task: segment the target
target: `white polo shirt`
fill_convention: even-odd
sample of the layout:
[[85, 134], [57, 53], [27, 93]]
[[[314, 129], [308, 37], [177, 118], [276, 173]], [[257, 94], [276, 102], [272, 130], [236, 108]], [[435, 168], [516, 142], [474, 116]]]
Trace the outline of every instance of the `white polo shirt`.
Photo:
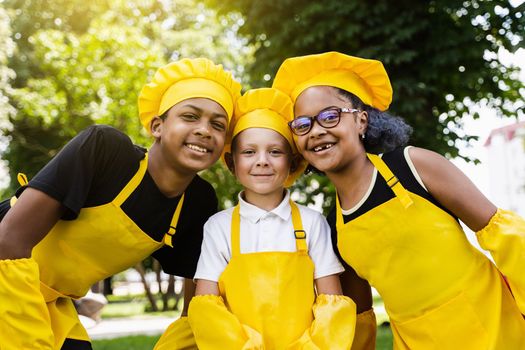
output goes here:
[[[284, 251], [291, 252], [296, 251], [296, 245], [289, 201], [289, 191], [277, 207], [270, 211], [259, 208], [243, 200], [239, 193], [240, 213], [240, 245], [241, 253]], [[231, 258], [231, 221], [234, 207], [222, 211], [210, 217], [204, 226], [202, 249], [194, 279], [204, 279], [217, 282]], [[314, 275], [315, 279], [343, 272], [344, 269], [335, 254], [332, 246], [329, 226], [325, 219], [319, 212], [298, 204], [302, 222], [306, 235], [306, 240], [309, 254], [315, 266]]]

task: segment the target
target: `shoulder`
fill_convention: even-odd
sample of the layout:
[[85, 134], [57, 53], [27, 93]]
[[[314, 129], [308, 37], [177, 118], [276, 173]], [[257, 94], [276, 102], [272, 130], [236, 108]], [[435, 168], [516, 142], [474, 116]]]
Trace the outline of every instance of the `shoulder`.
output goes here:
[[231, 220], [234, 207], [223, 210], [222, 210], [210, 216], [205, 225], [208, 227], [212, 227], [216, 225], [222, 225], [226, 223], [230, 224]]
[[299, 209], [302, 216], [303, 216], [317, 220], [324, 220], [324, 216], [318, 211], [314, 209], [301, 204], [295, 203]]

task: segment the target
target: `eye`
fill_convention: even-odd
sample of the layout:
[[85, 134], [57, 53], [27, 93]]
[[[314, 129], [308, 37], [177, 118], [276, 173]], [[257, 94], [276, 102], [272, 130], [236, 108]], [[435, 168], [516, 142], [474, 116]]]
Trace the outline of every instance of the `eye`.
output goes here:
[[184, 120], [189, 121], [194, 121], [199, 119], [200, 117], [198, 115], [191, 113], [184, 113], [179, 116]]
[[322, 122], [328, 123], [332, 123], [338, 120], [339, 116], [339, 112], [338, 111], [334, 109], [329, 109], [331, 110], [327, 110], [320, 112], [317, 118]]
[[309, 117], [298, 117], [292, 121], [291, 127], [295, 130], [299, 132], [308, 130], [309, 129], [311, 125], [311, 121]]
[[226, 125], [224, 123], [217, 121], [212, 121], [211, 124], [214, 129], [220, 131], [225, 131], [226, 129]]
[[242, 149], [240, 153], [246, 155], [251, 155], [255, 154], [255, 151], [251, 149], [244, 149], [243, 151]]
[[278, 156], [283, 154], [286, 153], [282, 150], [277, 148], [275, 149], [271, 149], [269, 153], [274, 156]]

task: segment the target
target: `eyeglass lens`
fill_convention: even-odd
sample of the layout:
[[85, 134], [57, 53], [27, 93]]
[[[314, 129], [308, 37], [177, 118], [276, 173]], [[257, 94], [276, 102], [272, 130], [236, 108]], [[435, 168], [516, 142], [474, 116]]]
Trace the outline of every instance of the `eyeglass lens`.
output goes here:
[[337, 109], [328, 109], [320, 112], [317, 116], [313, 117], [301, 117], [297, 118], [292, 121], [291, 125], [293, 132], [298, 135], [302, 135], [308, 133], [312, 127], [314, 119], [323, 127], [327, 127], [328, 128], [336, 126], [338, 124], [340, 117], [340, 111]]

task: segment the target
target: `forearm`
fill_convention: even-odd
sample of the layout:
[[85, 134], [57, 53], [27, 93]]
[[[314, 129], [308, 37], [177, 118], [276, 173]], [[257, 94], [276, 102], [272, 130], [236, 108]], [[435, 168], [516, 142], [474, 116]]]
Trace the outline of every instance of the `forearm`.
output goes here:
[[490, 252], [498, 268], [506, 277], [522, 314], [525, 314], [525, 220], [513, 212], [498, 209], [496, 213], [485, 227], [476, 233], [480, 246]]

